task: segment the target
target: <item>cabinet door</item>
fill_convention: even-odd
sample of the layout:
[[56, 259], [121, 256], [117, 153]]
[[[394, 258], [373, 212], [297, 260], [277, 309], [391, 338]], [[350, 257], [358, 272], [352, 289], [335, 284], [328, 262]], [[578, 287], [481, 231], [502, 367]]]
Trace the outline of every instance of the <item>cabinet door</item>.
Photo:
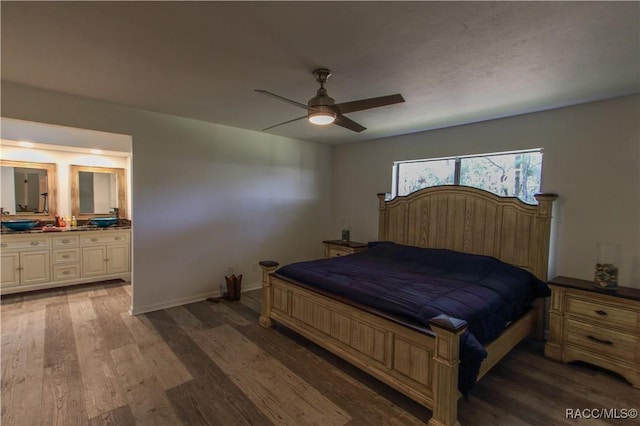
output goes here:
[[130, 269], [129, 264], [129, 245], [111, 245], [107, 247], [107, 273], [111, 274], [118, 273], [129, 272]]
[[19, 253], [3, 253], [1, 257], [1, 271], [0, 269], [1, 276], [0, 281], [2, 286], [15, 286], [19, 285], [20, 281], [19, 266]]
[[20, 253], [21, 281], [21, 285], [44, 283], [50, 281], [50, 253], [47, 249], [46, 251], [28, 251]]
[[106, 254], [106, 246], [96, 246], [94, 247], [84, 247], [82, 254], [82, 275], [87, 277], [90, 276], [95, 276], [106, 275], [107, 271], [106, 262], [107, 257]]

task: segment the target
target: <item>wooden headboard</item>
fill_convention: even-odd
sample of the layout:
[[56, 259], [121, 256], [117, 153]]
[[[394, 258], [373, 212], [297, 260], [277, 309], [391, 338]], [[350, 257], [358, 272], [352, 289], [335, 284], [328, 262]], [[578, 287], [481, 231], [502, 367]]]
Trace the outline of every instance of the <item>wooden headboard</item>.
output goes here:
[[377, 194], [380, 200], [379, 225], [379, 240], [420, 247], [441, 248], [476, 254], [492, 256], [530, 271], [545, 282], [547, 277], [552, 203], [557, 198], [557, 194], [535, 194], [538, 205], [527, 204], [514, 197], [502, 197], [480, 189], [463, 186], [446, 185], [426, 188], [408, 195], [385, 201], [385, 194]]

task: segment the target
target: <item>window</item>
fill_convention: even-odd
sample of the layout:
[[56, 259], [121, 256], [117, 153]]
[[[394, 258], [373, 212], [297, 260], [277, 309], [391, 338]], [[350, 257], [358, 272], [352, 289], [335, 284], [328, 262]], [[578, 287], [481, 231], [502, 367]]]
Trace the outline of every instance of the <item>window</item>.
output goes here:
[[427, 187], [446, 184], [471, 186], [495, 193], [502, 196], [515, 196], [528, 203], [533, 204], [537, 203], [533, 195], [540, 191], [540, 183], [542, 164], [542, 149], [532, 150], [431, 159], [394, 162], [394, 180], [393, 185], [394, 195], [405, 195]]

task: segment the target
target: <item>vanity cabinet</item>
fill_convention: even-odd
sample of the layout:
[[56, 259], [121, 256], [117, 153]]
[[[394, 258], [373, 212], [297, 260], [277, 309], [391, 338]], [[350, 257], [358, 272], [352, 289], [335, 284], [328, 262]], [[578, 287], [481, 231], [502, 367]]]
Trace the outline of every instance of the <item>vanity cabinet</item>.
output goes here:
[[129, 245], [128, 234], [122, 233], [115, 233], [108, 235], [96, 235], [84, 237], [82, 243], [82, 255], [83, 277], [91, 277], [115, 274], [127, 272], [130, 270], [129, 259]]
[[8, 241], [3, 237], [0, 246], [2, 250], [1, 255], [1, 284], [4, 291], [5, 286], [19, 290], [20, 286], [38, 285], [50, 281], [50, 239], [30, 235], [20, 238], [12, 239]]
[[52, 241], [53, 281], [60, 281], [72, 279], [77, 279], [81, 277], [80, 254], [80, 239], [79, 235], [69, 235], [53, 236]]
[[47, 283], [50, 279], [49, 267], [50, 259], [48, 251], [37, 250], [39, 251], [31, 251], [20, 253], [7, 253], [2, 255], [2, 286], [17, 286], [33, 284]]
[[9, 234], [2, 235], [1, 250], [2, 263], [0, 289], [2, 294], [6, 294], [55, 287], [93, 282], [116, 278], [131, 280], [130, 243], [130, 229], [83, 231], [68, 231], [57, 233]]

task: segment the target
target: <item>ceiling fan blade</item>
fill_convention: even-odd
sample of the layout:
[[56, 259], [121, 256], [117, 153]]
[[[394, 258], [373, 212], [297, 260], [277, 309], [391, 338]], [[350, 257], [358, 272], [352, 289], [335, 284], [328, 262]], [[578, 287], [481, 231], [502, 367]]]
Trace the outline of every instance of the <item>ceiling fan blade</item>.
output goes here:
[[404, 98], [399, 94], [385, 96], [354, 101], [337, 104], [335, 106], [341, 114], [369, 109], [404, 102]]
[[333, 124], [335, 124], [353, 131], [356, 132], [361, 132], [367, 129], [365, 127], [346, 117], [342, 115], [338, 114]]
[[256, 89], [254, 90], [259, 93], [260, 93], [273, 97], [277, 99], [291, 104], [297, 106], [306, 110], [308, 109], [308, 106], [304, 104], [298, 102], [278, 95], [264, 90]]
[[307, 115], [300, 117], [287, 121], [262, 129], [262, 131], [264, 131], [286, 124], [303, 119], [307, 118]]

